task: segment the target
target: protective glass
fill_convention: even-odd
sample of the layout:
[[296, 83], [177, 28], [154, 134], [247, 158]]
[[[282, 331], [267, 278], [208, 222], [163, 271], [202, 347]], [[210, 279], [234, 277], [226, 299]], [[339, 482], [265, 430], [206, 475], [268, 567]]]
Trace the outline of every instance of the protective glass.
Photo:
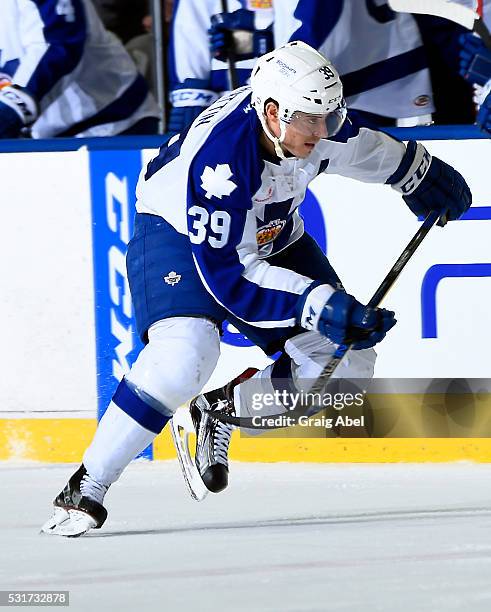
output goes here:
[[347, 114], [347, 110], [344, 100], [337, 109], [328, 113], [318, 114], [314, 114], [297, 111], [293, 113], [289, 122], [292, 127], [306, 137], [313, 136], [324, 139], [335, 136], [341, 129], [345, 121]]

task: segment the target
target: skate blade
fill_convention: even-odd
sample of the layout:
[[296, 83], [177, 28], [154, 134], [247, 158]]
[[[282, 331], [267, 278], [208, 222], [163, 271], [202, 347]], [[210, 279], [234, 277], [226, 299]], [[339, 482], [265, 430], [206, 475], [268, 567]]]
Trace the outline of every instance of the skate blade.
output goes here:
[[191, 434], [195, 434], [190, 415], [180, 408], [174, 415], [170, 422], [173, 441], [176, 449], [178, 458], [185, 482], [191, 497], [197, 501], [202, 501], [208, 493], [208, 490], [204, 484], [190, 452], [190, 440]]
[[91, 529], [96, 528], [96, 521], [86, 513], [75, 509], [66, 509], [59, 507], [55, 507], [53, 515], [41, 528], [40, 533], [69, 537], [78, 537], [84, 534]]

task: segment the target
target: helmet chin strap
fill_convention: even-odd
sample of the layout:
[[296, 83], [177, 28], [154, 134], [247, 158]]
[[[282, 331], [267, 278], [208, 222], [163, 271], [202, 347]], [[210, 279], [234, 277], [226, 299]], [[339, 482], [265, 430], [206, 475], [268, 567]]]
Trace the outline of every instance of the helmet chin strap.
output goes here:
[[275, 136], [271, 132], [267, 124], [266, 118], [264, 114], [259, 114], [259, 118], [264, 131], [269, 140], [273, 143], [276, 155], [281, 159], [286, 159], [286, 156], [281, 146], [281, 144], [284, 140], [286, 133], [286, 126], [284, 122], [280, 120], [280, 134], [279, 138]]

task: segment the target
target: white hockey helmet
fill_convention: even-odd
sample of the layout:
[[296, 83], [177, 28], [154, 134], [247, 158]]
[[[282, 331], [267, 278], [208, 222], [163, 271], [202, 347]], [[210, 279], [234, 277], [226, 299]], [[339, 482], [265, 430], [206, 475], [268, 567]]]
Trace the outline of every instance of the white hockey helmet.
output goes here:
[[[316, 120], [321, 121], [324, 138], [332, 137], [340, 130], [346, 118], [347, 110], [343, 95], [342, 84], [338, 73], [330, 61], [310, 46], [300, 41], [295, 41], [286, 44], [259, 58], [253, 68], [251, 78], [252, 102], [266, 134], [274, 144], [277, 155], [282, 158], [286, 157], [280, 146], [284, 139], [287, 125], [291, 124], [301, 131]], [[281, 132], [279, 137], [275, 137], [268, 128], [265, 115], [265, 105], [271, 99], [278, 104]]]

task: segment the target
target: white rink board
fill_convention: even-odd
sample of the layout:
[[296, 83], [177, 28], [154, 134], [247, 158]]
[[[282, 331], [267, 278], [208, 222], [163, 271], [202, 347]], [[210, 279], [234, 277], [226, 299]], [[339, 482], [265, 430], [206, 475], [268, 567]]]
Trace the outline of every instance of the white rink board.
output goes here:
[[[0, 416], [96, 416], [96, 368], [90, 196], [87, 153], [81, 152], [0, 154], [0, 175], [4, 177], [2, 207], [4, 233], [0, 245], [0, 260], [2, 264], [2, 292], [0, 296], [0, 322], [4, 344], [0, 359], [2, 401], [0, 405]], [[420, 287], [425, 271], [435, 263], [491, 263], [491, 220], [458, 222], [432, 231], [387, 298], [386, 305], [396, 311], [399, 323], [378, 349], [377, 377], [490, 377], [488, 347], [491, 343], [491, 278], [448, 279], [442, 282], [437, 292], [438, 338], [421, 339]], [[366, 301], [419, 226], [396, 192], [385, 186], [363, 184], [336, 176], [321, 176], [310, 187], [321, 203], [328, 227], [328, 255], [348, 290]], [[491, 206], [488, 175], [491, 142], [484, 140], [426, 142], [428, 149], [459, 168], [472, 186], [476, 206]], [[259, 350], [224, 346], [225, 354], [208, 386], [212, 387], [225, 381], [248, 365], [263, 366], [268, 362]], [[148, 158], [152, 152], [145, 151], [142, 158]]]
[[[491, 376], [488, 347], [491, 343], [491, 278], [444, 279], [437, 291], [438, 338], [422, 340], [420, 296], [422, 279], [429, 267], [435, 264], [491, 263], [491, 220], [450, 222], [445, 228], [434, 228], [404, 270], [384, 302], [385, 306], [395, 311], [398, 323], [377, 350], [379, 356], [374, 374], [379, 377], [400, 377], [443, 378], [447, 377], [486, 378]], [[313, 192], [323, 202], [328, 228], [328, 255], [347, 290], [367, 302], [418, 227], [418, 222], [395, 191], [376, 185], [369, 185], [335, 176], [321, 176], [312, 185]], [[473, 193], [475, 206], [491, 206], [491, 192], [488, 179], [491, 141], [437, 141], [424, 143], [431, 152], [452, 164], [465, 176]]]
[[3, 344], [0, 358], [1, 386], [0, 416], [56, 416], [62, 412], [63, 416], [88, 418], [96, 416], [96, 381], [94, 307], [92, 257], [91, 217], [87, 150], [77, 152], [12, 154], [0, 154], [0, 176], [5, 177], [2, 182], [2, 238], [0, 245], [2, 288], [0, 295], [0, 321]]

